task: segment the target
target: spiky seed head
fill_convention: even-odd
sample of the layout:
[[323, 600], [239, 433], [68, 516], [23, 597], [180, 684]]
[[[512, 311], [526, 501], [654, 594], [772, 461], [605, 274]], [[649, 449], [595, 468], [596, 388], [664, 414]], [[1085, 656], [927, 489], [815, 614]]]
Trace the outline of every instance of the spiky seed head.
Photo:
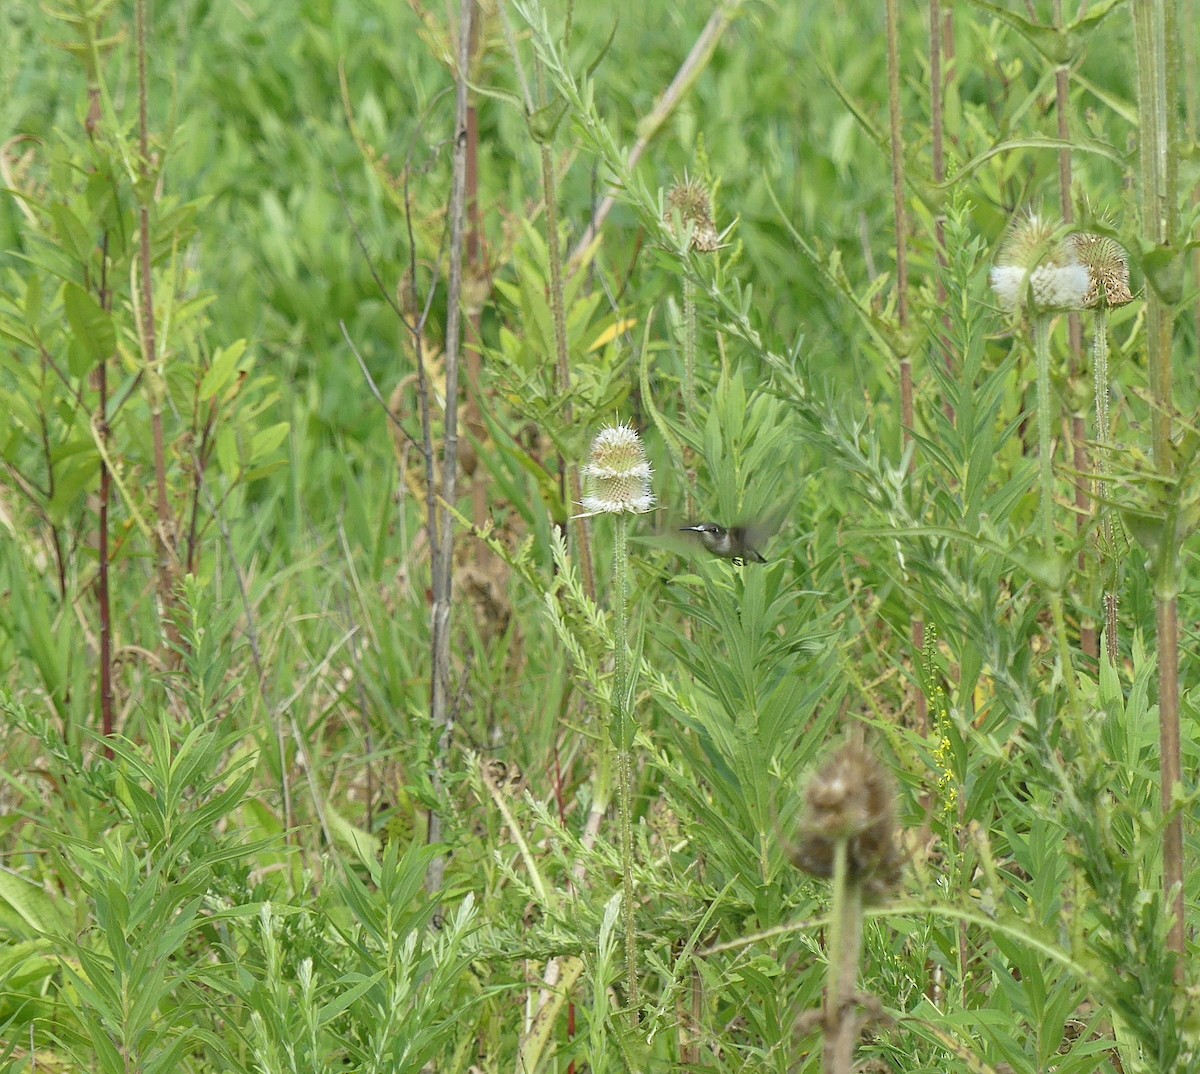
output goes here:
[[832, 877], [836, 842], [846, 840], [849, 879], [863, 883], [865, 895], [880, 899], [898, 883], [904, 857], [896, 840], [895, 795], [892, 780], [884, 767], [866, 747], [851, 743], [839, 748], [810, 779], [805, 792], [805, 811], [798, 841], [790, 854], [793, 864], [812, 875], [824, 878]]
[[1089, 233], [1077, 233], [1070, 236], [1076, 258], [1088, 270], [1090, 283], [1083, 305], [1088, 308], [1115, 308], [1128, 304], [1133, 298], [1129, 285], [1129, 270], [1126, 252], [1116, 241], [1108, 237]]
[[1089, 270], [1079, 261], [1073, 244], [1063, 238], [1061, 223], [1030, 213], [1015, 221], [1003, 242], [991, 273], [991, 285], [1002, 306], [1013, 311], [1028, 306], [1031, 312], [1048, 312], [1082, 308], [1090, 283]]
[[685, 176], [683, 180], [676, 182], [668, 193], [664, 220], [669, 227], [674, 227], [676, 213], [685, 228], [692, 226], [690, 245], [692, 249], [702, 252], [713, 252], [720, 247], [720, 238], [713, 219], [712, 200], [710, 190], [703, 182]]
[[594, 439], [588, 462], [582, 469], [589, 484], [582, 502], [585, 514], [618, 513], [643, 513], [652, 509], [654, 502], [650, 481], [652, 473], [641, 439], [631, 427], [623, 424], [602, 429]]

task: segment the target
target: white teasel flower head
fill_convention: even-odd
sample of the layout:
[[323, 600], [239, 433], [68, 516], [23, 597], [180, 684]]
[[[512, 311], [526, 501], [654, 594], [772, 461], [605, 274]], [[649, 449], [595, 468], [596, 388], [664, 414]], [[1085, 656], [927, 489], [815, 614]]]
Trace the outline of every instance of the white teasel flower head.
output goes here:
[[991, 285], [1002, 306], [1011, 312], [1027, 308], [1032, 314], [1083, 308], [1091, 285], [1091, 278], [1087, 267], [1079, 261], [1075, 245], [1062, 237], [1060, 223], [1031, 213], [1013, 223], [1003, 243], [991, 273]]
[[587, 492], [582, 501], [585, 515], [612, 513], [643, 513], [652, 509], [654, 502], [650, 481], [652, 472], [641, 439], [631, 427], [623, 424], [602, 429], [594, 439], [588, 461], [582, 471], [587, 479]]

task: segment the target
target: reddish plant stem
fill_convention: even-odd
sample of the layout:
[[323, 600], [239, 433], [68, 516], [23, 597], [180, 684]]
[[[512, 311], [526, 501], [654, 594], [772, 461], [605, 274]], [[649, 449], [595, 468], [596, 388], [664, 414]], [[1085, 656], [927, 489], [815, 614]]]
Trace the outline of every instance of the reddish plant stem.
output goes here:
[[[1087, 528], [1091, 511], [1087, 474], [1089, 463], [1086, 447], [1086, 429], [1083, 414], [1071, 413], [1070, 418], [1070, 438], [1073, 448], [1073, 462], [1075, 473], [1076, 531], [1081, 535]], [[1063, 64], [1056, 68], [1056, 113], [1058, 138], [1065, 143], [1070, 139], [1069, 68]], [[1071, 312], [1068, 317], [1069, 352], [1068, 361], [1068, 382], [1073, 384], [1078, 379], [1082, 365], [1083, 341], [1081, 318], [1077, 312]], [[1072, 174], [1071, 151], [1062, 147], [1058, 152], [1060, 203], [1064, 223], [1070, 226], [1074, 218], [1071, 194]], [[1092, 659], [1098, 659], [1099, 645], [1094, 616], [1091, 609], [1085, 608], [1081, 612], [1080, 647]], [[1054, 24], [1062, 25], [1062, 0], [1054, 0]], [[1087, 552], [1082, 548], [1078, 556], [1078, 567], [1081, 573], [1087, 570]]]
[[[457, 430], [466, 186], [467, 110], [471, 29], [474, 0], [462, 0], [460, 7], [454, 147], [450, 207], [450, 238], [445, 355], [445, 409], [440, 500], [432, 517], [440, 517], [432, 560], [433, 609], [431, 618], [432, 652], [431, 687], [431, 721], [436, 737], [432, 782], [435, 797], [440, 797], [443, 785], [442, 770], [449, 749], [452, 712], [450, 691], [451, 637], [455, 527], [450, 512], [457, 500], [458, 436]], [[436, 896], [441, 893], [446, 859], [440, 854], [430, 862], [426, 880], [426, 890]], [[441, 843], [442, 821], [437, 809], [430, 809], [428, 821], [428, 842]]]
[[[1162, 251], [1171, 251], [1179, 242], [1178, 165], [1180, 156], [1178, 83], [1179, 75], [1179, 30], [1175, 4], [1136, 0], [1131, 8], [1138, 65], [1138, 109], [1140, 128], [1140, 187], [1142, 241]], [[1186, 929], [1183, 889], [1183, 810], [1171, 809], [1176, 787], [1182, 783], [1182, 764], [1178, 672], [1177, 574], [1175, 542], [1159, 558], [1155, 588], [1159, 677], [1160, 781], [1164, 819], [1162, 855], [1164, 896], [1174, 915], [1167, 943], [1176, 956], [1176, 981], [1183, 983]], [[1147, 288], [1146, 335], [1149, 382], [1152, 394], [1151, 425], [1155, 463], [1163, 477], [1176, 480], [1173, 440], [1173, 334], [1176, 306], [1151, 283]]]
[[175, 572], [177, 557], [174, 520], [171, 513], [166, 473], [166, 451], [161, 397], [166, 387], [159, 361], [155, 324], [150, 221], [150, 203], [153, 197], [149, 140], [147, 58], [147, 0], [136, 0], [136, 53], [138, 78], [139, 172], [143, 188], [139, 193], [139, 250], [143, 361], [148, 375], [146, 381], [150, 395], [157, 531], [157, 578], [166, 639], [170, 645], [178, 645], [180, 638], [171, 613], [176, 602], [175, 587]]
[[[107, 739], [115, 735], [115, 711], [113, 687], [112, 625], [109, 561], [110, 557], [109, 509], [111, 498], [111, 473], [107, 463], [110, 434], [107, 418], [108, 396], [108, 360], [105, 356], [99, 361], [95, 374], [97, 393], [96, 431], [106, 449], [100, 453], [99, 470], [99, 496], [97, 544], [98, 552], [99, 656], [99, 696], [103, 737]], [[104, 313], [112, 313], [112, 295], [107, 283], [108, 253], [108, 236], [106, 231], [101, 245], [101, 276], [99, 288], [99, 302]], [[113, 760], [112, 748], [106, 744], [104, 750], [106, 759]]]
[[[944, 22], [940, 0], [931, 0], [929, 33], [930, 41], [931, 121], [933, 182], [937, 185], [945, 181], [945, 116], [943, 58], [943, 44]], [[938, 267], [937, 294], [939, 305], [946, 310], [947, 293], [944, 276], [947, 267], [945, 227], [946, 220], [944, 212], [935, 217], [935, 250]], [[950, 343], [950, 318], [947, 312], [941, 318], [944, 331], [939, 340], [946, 370], [953, 377], [956, 365]], [[948, 422], [955, 423], [955, 407], [947, 397], [943, 402], [943, 412]]]
[[[899, 34], [898, 0], [886, 0], [887, 59], [893, 205], [896, 237], [896, 275], [897, 315], [901, 338], [906, 346], [909, 315], [909, 269], [907, 256], [908, 228], [905, 195], [905, 165], [903, 149], [898, 40]], [[905, 445], [910, 441], [914, 424], [914, 408], [912, 367], [908, 354], [903, 353], [899, 364], [902, 434]], [[919, 682], [915, 682], [911, 692], [918, 726], [923, 733], [928, 720], [927, 701]], [[912, 643], [918, 660], [924, 648], [924, 621], [920, 615], [913, 615], [910, 626]]]
[[[465, 352], [468, 389], [464, 418], [464, 423], [474, 443], [472, 451], [473, 466], [471, 475], [472, 507], [472, 520], [477, 527], [482, 527], [488, 518], [487, 484], [475, 453], [486, 439], [486, 428], [482, 417], [484, 402], [483, 398], [481, 356], [479, 344], [483, 297], [486, 274], [483, 253], [483, 236], [479, 198], [478, 155], [479, 142], [478, 113], [476, 105], [469, 98], [466, 119], [466, 224], [465, 249], [467, 292], [466, 347]], [[476, 0], [470, 36], [470, 56], [474, 61], [478, 36], [479, 13]], [[478, 542], [479, 555], [484, 558], [490, 555], [487, 544]]]
[[[1186, 924], [1183, 877], [1183, 839], [1182, 818], [1175, 802], [1175, 789], [1179, 781], [1173, 778], [1166, 759], [1178, 759], [1181, 755], [1181, 738], [1179, 720], [1161, 719], [1160, 724], [1160, 756], [1164, 759], [1160, 788], [1162, 813], [1166, 820], [1163, 851], [1164, 890], [1171, 913], [1171, 923], [1168, 939], [1169, 949], [1182, 955], [1185, 950]], [[1177, 599], [1157, 600], [1156, 618], [1159, 647], [1159, 703], [1161, 711], [1179, 713], [1178, 625]], [[1175, 963], [1175, 976], [1178, 984], [1184, 981], [1184, 961], [1181, 956]]]

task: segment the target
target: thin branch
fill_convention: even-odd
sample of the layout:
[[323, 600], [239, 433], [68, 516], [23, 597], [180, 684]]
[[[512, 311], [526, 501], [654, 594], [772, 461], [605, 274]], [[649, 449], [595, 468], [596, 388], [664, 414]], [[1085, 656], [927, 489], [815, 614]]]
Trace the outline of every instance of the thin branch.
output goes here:
[[138, 91], [139, 176], [143, 186], [139, 198], [139, 244], [141, 332], [144, 368], [150, 375], [147, 381], [150, 396], [154, 469], [158, 587], [164, 631], [168, 649], [176, 650], [182, 642], [172, 612], [176, 603], [175, 578], [178, 551], [176, 547], [174, 521], [171, 510], [166, 475], [166, 449], [163, 419], [163, 397], [166, 387], [159, 361], [155, 322], [150, 225], [150, 203], [153, 196], [149, 142], [147, 62], [147, 0], [137, 0], [135, 11], [136, 52]]
[[350, 336], [344, 321], [338, 321], [344, 339], [357, 361], [365, 381], [371, 394], [381, 406], [391, 422], [410, 444], [419, 451], [423, 450], [422, 444], [408, 431], [382, 395], [361, 354]]
[[[458, 61], [456, 75], [455, 131], [450, 209], [450, 240], [445, 347], [445, 411], [442, 462], [442, 502], [449, 507], [456, 503], [458, 379], [460, 354], [463, 248], [466, 202], [466, 167], [468, 88], [471, 28], [474, 0], [461, 0], [458, 34]], [[447, 507], [437, 506], [430, 520], [432, 538], [436, 514], [442, 517], [437, 541], [431, 542], [433, 605], [431, 621], [432, 644], [431, 720], [436, 738], [432, 777], [434, 798], [442, 794], [441, 768], [449, 747], [450, 709], [450, 632], [452, 605], [454, 526]], [[446, 860], [440, 853], [430, 864], [425, 883], [429, 893], [441, 892]], [[429, 810], [428, 843], [441, 843], [442, 833], [441, 815], [436, 807]]]
[[[111, 501], [111, 476], [106, 455], [101, 452], [99, 466], [99, 499], [97, 525], [97, 538], [99, 626], [99, 686], [102, 733], [106, 739], [115, 735], [113, 679], [112, 615], [109, 565], [110, 561], [109, 509]], [[106, 412], [108, 401], [108, 356], [101, 356], [96, 368], [97, 408], [96, 425], [103, 440], [108, 444], [110, 433]], [[112, 314], [112, 293], [108, 286], [108, 235], [106, 230], [102, 239], [99, 293], [99, 305], [105, 313]], [[113, 759], [112, 748], [106, 744], [104, 751], [107, 759]]]

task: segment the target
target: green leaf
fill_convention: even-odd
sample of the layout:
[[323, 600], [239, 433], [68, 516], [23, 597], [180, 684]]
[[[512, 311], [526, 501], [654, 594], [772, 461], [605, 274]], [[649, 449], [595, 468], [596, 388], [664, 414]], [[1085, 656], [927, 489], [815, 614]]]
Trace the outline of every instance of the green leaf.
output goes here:
[[111, 315], [103, 309], [91, 294], [76, 284], [68, 282], [64, 289], [64, 309], [72, 334], [75, 345], [71, 350], [71, 371], [74, 376], [83, 377], [97, 364], [111, 356], [115, 350], [116, 338]]
[[246, 339], [239, 339], [228, 347], [219, 349], [213, 359], [211, 366], [206, 372], [201, 382], [198, 394], [201, 401], [209, 401], [233, 381], [237, 371], [237, 364], [246, 349]]
[[36, 326], [41, 317], [43, 297], [43, 292], [41, 278], [39, 274], [34, 273], [29, 276], [27, 281], [24, 304], [24, 315], [26, 323], [32, 327]]
[[10, 934], [23, 934], [30, 937], [66, 931], [67, 920], [47, 891], [31, 881], [15, 873], [5, 871], [0, 873], [0, 903], [4, 903], [4, 909], [0, 910], [0, 919], [4, 920]]
[[240, 460], [240, 454], [235, 430], [230, 425], [224, 425], [219, 429], [216, 439], [216, 453], [219, 467], [222, 474], [228, 478], [235, 478], [241, 469]]
[[49, 205], [49, 212], [55, 224], [62, 245], [79, 265], [88, 265], [95, 250], [95, 244], [88, 229], [66, 204], [59, 202]]
[[252, 465], [273, 454], [286, 439], [290, 429], [290, 422], [280, 422], [265, 429], [255, 434], [251, 441], [248, 464]]

